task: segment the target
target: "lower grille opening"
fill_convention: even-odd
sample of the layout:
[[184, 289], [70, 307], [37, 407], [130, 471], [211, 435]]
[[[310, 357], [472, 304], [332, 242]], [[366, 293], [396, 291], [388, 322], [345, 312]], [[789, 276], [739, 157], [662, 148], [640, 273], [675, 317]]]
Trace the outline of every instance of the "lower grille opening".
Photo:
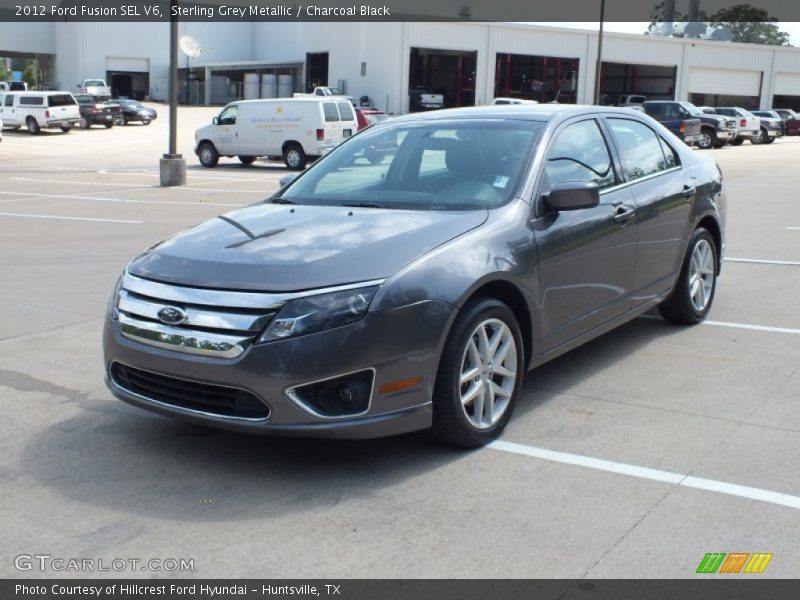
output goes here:
[[266, 419], [270, 413], [270, 409], [252, 393], [240, 389], [185, 380], [130, 367], [116, 362], [111, 364], [110, 375], [115, 384], [122, 388], [145, 398], [180, 408], [190, 409], [227, 417]]

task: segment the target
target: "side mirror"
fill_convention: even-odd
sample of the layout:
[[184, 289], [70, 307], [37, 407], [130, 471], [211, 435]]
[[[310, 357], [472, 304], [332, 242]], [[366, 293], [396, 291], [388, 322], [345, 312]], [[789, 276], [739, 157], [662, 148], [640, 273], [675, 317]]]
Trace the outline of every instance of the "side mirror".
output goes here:
[[219, 118], [216, 116], [212, 118], [212, 124], [214, 125], [218, 125], [219, 123]]
[[555, 185], [551, 191], [542, 196], [547, 206], [556, 211], [577, 210], [596, 207], [599, 203], [599, 188], [596, 183], [578, 182], [566, 182]]
[[279, 179], [279, 186], [281, 189], [287, 186], [291, 183], [297, 178], [298, 174], [293, 172], [292, 174], [288, 174], [284, 176]]

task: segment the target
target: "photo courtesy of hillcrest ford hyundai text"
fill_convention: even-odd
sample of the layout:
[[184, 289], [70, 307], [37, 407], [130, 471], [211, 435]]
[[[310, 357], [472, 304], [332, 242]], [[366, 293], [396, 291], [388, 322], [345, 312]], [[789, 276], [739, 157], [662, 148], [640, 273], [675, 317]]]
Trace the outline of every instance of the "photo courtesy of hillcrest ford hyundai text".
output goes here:
[[[468, 448], [495, 440], [510, 420], [526, 372], [654, 308], [670, 321], [690, 325], [702, 322], [712, 305], [724, 250], [726, 205], [721, 172], [711, 158], [694, 152], [658, 123], [635, 110], [523, 104], [424, 113], [386, 120], [341, 143], [263, 202], [224, 214], [169, 238], [136, 256], [127, 266], [110, 299], [103, 339], [108, 386], [119, 399], [162, 414], [218, 427], [252, 433], [367, 438], [431, 428], [443, 440]], [[248, 101], [229, 106], [196, 137], [202, 163], [215, 161], [225, 142], [212, 137], [221, 126], [230, 138], [238, 116], [248, 116]], [[352, 119], [349, 103], [298, 99], [281, 102], [283, 114], [302, 104], [312, 121], [345, 109]], [[299, 146], [283, 150], [289, 167], [304, 167], [305, 153]]]

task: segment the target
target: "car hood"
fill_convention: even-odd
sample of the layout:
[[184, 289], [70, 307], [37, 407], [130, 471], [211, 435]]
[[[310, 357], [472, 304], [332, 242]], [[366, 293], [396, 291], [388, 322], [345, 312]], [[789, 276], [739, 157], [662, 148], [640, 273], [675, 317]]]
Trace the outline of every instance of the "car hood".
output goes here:
[[488, 211], [420, 211], [388, 209], [277, 205], [269, 203], [250, 206], [222, 215], [165, 240], [135, 258], [127, 267], [130, 274], [159, 281], [197, 287], [275, 292], [297, 291], [387, 278], [422, 254], [482, 224], [487, 219]]

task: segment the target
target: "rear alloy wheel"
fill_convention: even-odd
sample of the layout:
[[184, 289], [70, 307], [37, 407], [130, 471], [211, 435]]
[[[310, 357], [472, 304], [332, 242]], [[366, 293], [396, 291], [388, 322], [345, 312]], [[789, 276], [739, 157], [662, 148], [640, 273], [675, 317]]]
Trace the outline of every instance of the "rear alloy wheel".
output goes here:
[[79, 123], [79, 127], [82, 129], [88, 129], [90, 126], [88, 119], [85, 117], [81, 117]]
[[209, 142], [205, 142], [198, 148], [198, 156], [202, 166], [208, 168], [213, 168], [218, 164], [219, 158], [219, 154], [213, 145]]
[[307, 157], [302, 148], [298, 145], [293, 144], [286, 147], [283, 157], [286, 167], [291, 170], [298, 171], [304, 169], [308, 161]]
[[716, 148], [718, 143], [716, 132], [710, 129], [703, 129], [700, 136], [699, 140], [697, 142], [697, 146], [701, 149], [707, 149]]
[[255, 161], [257, 157], [253, 156], [239, 156], [238, 158], [243, 165], [252, 165]]
[[144, 119], [143, 118], [142, 123], [144, 126], [148, 126], [151, 122], [152, 121], [148, 119]]
[[712, 305], [716, 287], [717, 265], [717, 251], [711, 234], [704, 228], [698, 228], [692, 236], [679, 277], [670, 295], [658, 308], [664, 318], [672, 322], [682, 324], [696, 324], [705, 319]]
[[26, 120], [26, 124], [29, 134], [33, 135], [37, 135], [40, 133], [41, 129], [36, 119], [32, 117], [28, 117]]
[[455, 445], [468, 448], [482, 446], [496, 438], [504, 429], [512, 415], [523, 377], [524, 365], [522, 340], [517, 321], [508, 306], [494, 298], [478, 298], [466, 304], [456, 319], [442, 354], [434, 392], [433, 409], [433, 432], [439, 438]]

